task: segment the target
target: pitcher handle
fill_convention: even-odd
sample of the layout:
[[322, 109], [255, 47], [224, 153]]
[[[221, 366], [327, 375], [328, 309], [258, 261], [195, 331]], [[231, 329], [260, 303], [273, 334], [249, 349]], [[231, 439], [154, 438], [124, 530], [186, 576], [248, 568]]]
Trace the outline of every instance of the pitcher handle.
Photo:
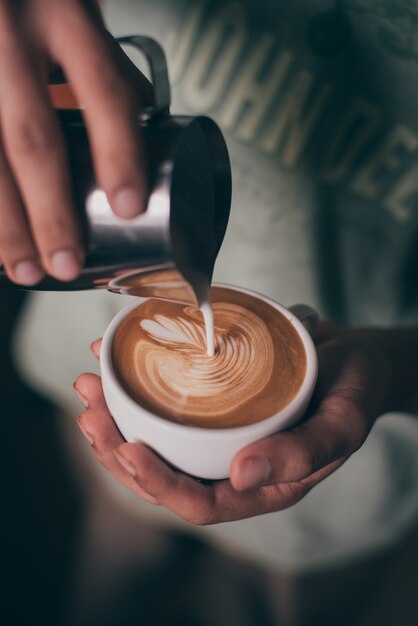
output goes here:
[[171, 102], [171, 95], [167, 63], [165, 54], [161, 46], [152, 38], [145, 36], [134, 35], [136, 36], [126, 36], [117, 38], [117, 42], [121, 45], [131, 46], [143, 53], [149, 65], [154, 92], [154, 105], [141, 108], [140, 115], [142, 119], [149, 119], [160, 114], [168, 114]]
[[314, 337], [317, 326], [319, 319], [319, 315], [314, 309], [307, 305], [301, 304], [297, 304], [289, 307], [290, 312], [299, 320], [312, 337]]

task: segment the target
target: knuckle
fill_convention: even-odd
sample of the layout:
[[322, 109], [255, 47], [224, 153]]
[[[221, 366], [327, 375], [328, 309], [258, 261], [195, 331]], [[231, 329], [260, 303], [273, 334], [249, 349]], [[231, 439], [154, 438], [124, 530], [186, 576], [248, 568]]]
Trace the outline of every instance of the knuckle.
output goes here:
[[101, 452], [96, 452], [96, 457], [101, 466], [109, 472], [112, 473], [112, 469], [109, 460], [106, 455], [105, 455]]
[[340, 456], [351, 453], [358, 449], [361, 445], [366, 437], [370, 426], [369, 421], [361, 408], [362, 400], [357, 389], [344, 389], [331, 396], [327, 399], [326, 410], [332, 415], [339, 417], [339, 431], [336, 435]]
[[310, 475], [316, 470], [318, 466], [317, 459], [315, 459], [315, 453], [311, 450], [307, 450], [300, 453], [298, 457], [294, 461], [294, 475], [300, 479]]
[[341, 419], [345, 419], [346, 416], [350, 411], [352, 403], [352, 399], [349, 393], [345, 390], [337, 390], [339, 391], [334, 391], [328, 394], [323, 405], [321, 412], [323, 414], [330, 417], [331, 419], [335, 417], [341, 417]]
[[54, 129], [53, 124], [41, 119], [30, 118], [28, 119], [18, 120], [11, 129], [11, 139], [13, 151], [19, 156], [37, 157], [46, 155], [55, 152], [61, 148], [61, 139], [58, 132]]
[[109, 455], [105, 453], [102, 449], [95, 444], [93, 447], [94, 453], [97, 460], [103, 467], [109, 471], [111, 471], [111, 465], [109, 457]]
[[303, 446], [299, 445], [295, 445], [294, 451], [289, 454], [289, 459], [286, 472], [288, 480], [293, 481], [302, 479], [313, 473], [317, 468], [320, 461], [316, 452], [313, 448], [305, 443]]
[[353, 453], [361, 447], [365, 440], [369, 431], [369, 427], [361, 417], [358, 415], [352, 415], [352, 417], [349, 421], [349, 432], [343, 445], [340, 456], [348, 455]]
[[20, 256], [23, 251], [28, 250], [32, 250], [32, 246], [28, 240], [26, 233], [22, 233], [21, 231], [9, 231], [7, 232], [0, 232], [0, 249], [3, 256], [11, 256], [15, 257]]
[[131, 186], [133, 180], [137, 179], [137, 172], [136, 170], [138, 158], [138, 153], [137, 146], [134, 139], [132, 138], [130, 145], [125, 141], [123, 147], [119, 147], [109, 146], [103, 153], [103, 157], [106, 159], [109, 169], [114, 172], [115, 181], [109, 181], [107, 185], [110, 192], [116, 192], [123, 188]]
[[190, 513], [185, 517], [186, 521], [196, 526], [208, 526], [213, 524], [215, 520], [214, 519], [213, 511], [208, 507], [204, 506], [200, 506], [200, 507], [196, 509]]
[[111, 467], [109, 463], [103, 454], [96, 452], [98, 451], [93, 450], [95, 455], [95, 457], [101, 467], [108, 472], [112, 474]]
[[63, 215], [54, 215], [54, 216], [38, 218], [35, 217], [33, 226], [37, 236], [38, 240], [42, 241], [42, 246], [47, 253], [51, 253], [57, 249], [59, 249], [64, 245], [72, 243], [76, 238], [76, 234], [71, 220]]
[[111, 61], [107, 66], [100, 62], [100, 67], [96, 68], [100, 77], [100, 86], [103, 92], [113, 101], [117, 102], [119, 107], [130, 107], [132, 99], [133, 92], [132, 88], [115, 65]]
[[131, 134], [131, 128], [136, 123], [137, 101], [137, 95], [124, 77], [120, 74], [116, 68], [97, 69], [100, 74], [100, 78], [97, 82], [97, 90], [100, 94], [101, 100], [103, 104], [103, 112], [113, 119], [113, 126], [119, 130], [126, 133], [129, 128], [129, 137]]
[[206, 526], [211, 525], [210, 519], [205, 516], [201, 515], [192, 515], [194, 516], [190, 516], [186, 517], [186, 521], [190, 523], [195, 526], [202, 527]]

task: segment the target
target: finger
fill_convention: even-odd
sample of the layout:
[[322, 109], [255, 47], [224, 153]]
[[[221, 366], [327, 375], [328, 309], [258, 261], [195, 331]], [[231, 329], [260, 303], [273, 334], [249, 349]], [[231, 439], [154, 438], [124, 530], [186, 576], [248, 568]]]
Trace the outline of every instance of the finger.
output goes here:
[[[124, 78], [105, 33], [87, 17], [82, 10], [68, 10], [65, 21], [58, 19], [51, 30], [51, 47], [54, 55], [63, 67], [83, 108], [90, 139], [98, 182], [105, 192], [113, 209], [117, 215], [127, 218], [133, 217], [145, 210], [147, 198], [147, 186], [145, 161], [137, 123], [137, 115], [138, 105], [135, 92]], [[76, 37], [78, 46], [73, 46]]]
[[108, 411], [100, 410], [94, 411], [90, 409], [80, 415], [78, 419], [79, 426], [84, 435], [89, 442], [97, 459], [110, 473], [114, 478], [128, 488], [132, 490], [138, 495], [153, 504], [158, 504], [158, 501], [143, 490], [126, 470], [118, 461], [113, 451], [125, 441], [122, 437]]
[[264, 511], [257, 504], [257, 510], [253, 513], [253, 517], [261, 513], [275, 512], [283, 510], [293, 506], [303, 498], [317, 485], [340, 467], [346, 460], [346, 458], [341, 458], [324, 467], [300, 481], [274, 484], [243, 492], [237, 492], [241, 495], [247, 494], [250, 496], [255, 493], [262, 493], [264, 497], [263, 507]]
[[96, 452], [99, 451], [104, 454], [108, 454], [113, 453], [114, 449], [121, 445], [125, 442], [112, 417], [106, 406], [103, 407], [89, 408], [80, 415], [79, 420], [79, 424], [82, 428], [84, 433], [89, 435], [87, 438], [95, 448]]
[[73, 386], [74, 389], [86, 408], [90, 408], [94, 410], [108, 410], [104, 396], [100, 377], [91, 373], [86, 373], [78, 377]]
[[327, 465], [310, 475], [306, 478], [299, 482], [299, 484], [310, 490], [322, 481], [333, 473], [340, 467], [344, 464], [349, 457], [342, 457]]
[[74, 215], [66, 154], [63, 140], [50, 104], [45, 81], [38, 66], [33, 62], [30, 51], [12, 37], [0, 32], [5, 49], [0, 56], [1, 94], [0, 109], [6, 153], [28, 215], [32, 233], [43, 266], [49, 274], [61, 280], [74, 280], [81, 270], [84, 254], [79, 224]]
[[339, 336], [343, 336], [346, 331], [345, 327], [326, 321], [322, 320], [318, 322], [314, 335], [314, 341], [317, 346], [326, 342]]
[[124, 443], [115, 453], [118, 460], [126, 469], [141, 488], [158, 500], [158, 502], [174, 512], [185, 520], [198, 525], [213, 523], [216, 519], [216, 512], [211, 488], [186, 475], [171, 468], [152, 451], [147, 446], [140, 444], [128, 444]]
[[302, 481], [330, 464], [350, 455], [363, 443], [366, 433], [366, 429], [356, 424], [357, 418], [363, 425], [364, 419], [355, 403], [344, 397], [337, 397], [324, 401], [315, 415], [293, 430], [277, 434], [252, 444], [237, 454], [231, 466], [231, 481], [235, 489], [243, 491], [263, 485]]
[[251, 488], [257, 485], [301, 480], [337, 459], [349, 456], [361, 446], [378, 414], [378, 409], [375, 397], [376, 393], [371, 390], [369, 381], [374, 379], [373, 364], [368, 355], [362, 349], [337, 342], [334, 344], [329, 343], [318, 351], [320, 373], [313, 405], [317, 407], [315, 413], [292, 431], [283, 432], [255, 443], [239, 453], [232, 464], [231, 479], [235, 487], [240, 490]]
[[98, 339], [91, 344], [90, 348], [94, 356], [98, 359], [100, 358], [100, 352], [102, 341], [102, 339]]
[[125, 444], [116, 450], [115, 454], [120, 462], [140, 487], [153, 496], [163, 505], [190, 523], [197, 525], [205, 525], [242, 519], [284, 509], [295, 504], [314, 486], [328, 474], [336, 470], [336, 464], [322, 470], [304, 482], [292, 483], [263, 487], [244, 492], [237, 492], [228, 480], [216, 481], [205, 484], [170, 467], [151, 450], [142, 444]]
[[89, 411], [83, 413], [78, 419], [79, 427], [92, 447], [96, 457], [103, 466], [120, 482], [153, 504], [159, 503], [137, 485], [133, 479], [119, 463], [113, 453], [114, 449], [122, 444], [124, 440], [107, 408], [102, 389], [101, 378], [93, 374], [84, 374], [77, 379], [74, 384], [75, 391], [86, 407], [90, 407]]
[[44, 272], [39, 262], [38, 254], [32, 239], [29, 227], [13, 177], [4, 154], [0, 139], [0, 196], [1, 200], [0, 211], [0, 251], [4, 268], [11, 280], [21, 285], [32, 286], [38, 283], [44, 276]]

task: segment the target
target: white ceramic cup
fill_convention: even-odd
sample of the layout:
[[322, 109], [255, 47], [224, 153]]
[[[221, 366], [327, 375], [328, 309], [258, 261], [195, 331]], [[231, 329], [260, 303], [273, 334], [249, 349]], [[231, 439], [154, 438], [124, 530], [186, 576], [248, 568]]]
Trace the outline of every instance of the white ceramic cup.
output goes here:
[[196, 477], [207, 479], [223, 479], [229, 476], [231, 462], [238, 451], [253, 442], [279, 431], [292, 427], [303, 417], [312, 395], [317, 377], [317, 356], [315, 347], [307, 328], [311, 327], [317, 314], [308, 307], [300, 305], [289, 310], [268, 298], [246, 289], [222, 285], [227, 288], [249, 294], [262, 300], [274, 307], [287, 318], [298, 333], [304, 345], [307, 365], [305, 378], [297, 394], [287, 406], [272, 416], [259, 422], [244, 426], [222, 429], [211, 429], [189, 426], [171, 422], [152, 413], [140, 405], [129, 396], [117, 380], [112, 363], [112, 344], [115, 332], [123, 319], [142, 302], [138, 299], [118, 313], [111, 322], [104, 335], [101, 348], [100, 361], [103, 388], [106, 402], [121, 433], [128, 442], [141, 442], [153, 449], [162, 457], [179, 469]]

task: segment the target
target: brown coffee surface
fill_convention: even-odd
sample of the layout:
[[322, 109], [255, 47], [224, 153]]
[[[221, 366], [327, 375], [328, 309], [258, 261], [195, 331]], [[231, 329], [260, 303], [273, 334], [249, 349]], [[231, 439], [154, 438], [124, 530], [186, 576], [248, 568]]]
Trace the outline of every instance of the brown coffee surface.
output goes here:
[[209, 357], [206, 352], [205, 328], [201, 312], [193, 306], [159, 300], [148, 300], [130, 312], [117, 329], [113, 341], [112, 356], [115, 373], [125, 391], [137, 402], [149, 411], [168, 420], [183, 424], [207, 428], [231, 428], [258, 422], [275, 414], [291, 402], [302, 385], [306, 370], [306, 355], [303, 343], [291, 323], [275, 308], [257, 297], [223, 287], [214, 287], [211, 291], [215, 323], [215, 356]]

